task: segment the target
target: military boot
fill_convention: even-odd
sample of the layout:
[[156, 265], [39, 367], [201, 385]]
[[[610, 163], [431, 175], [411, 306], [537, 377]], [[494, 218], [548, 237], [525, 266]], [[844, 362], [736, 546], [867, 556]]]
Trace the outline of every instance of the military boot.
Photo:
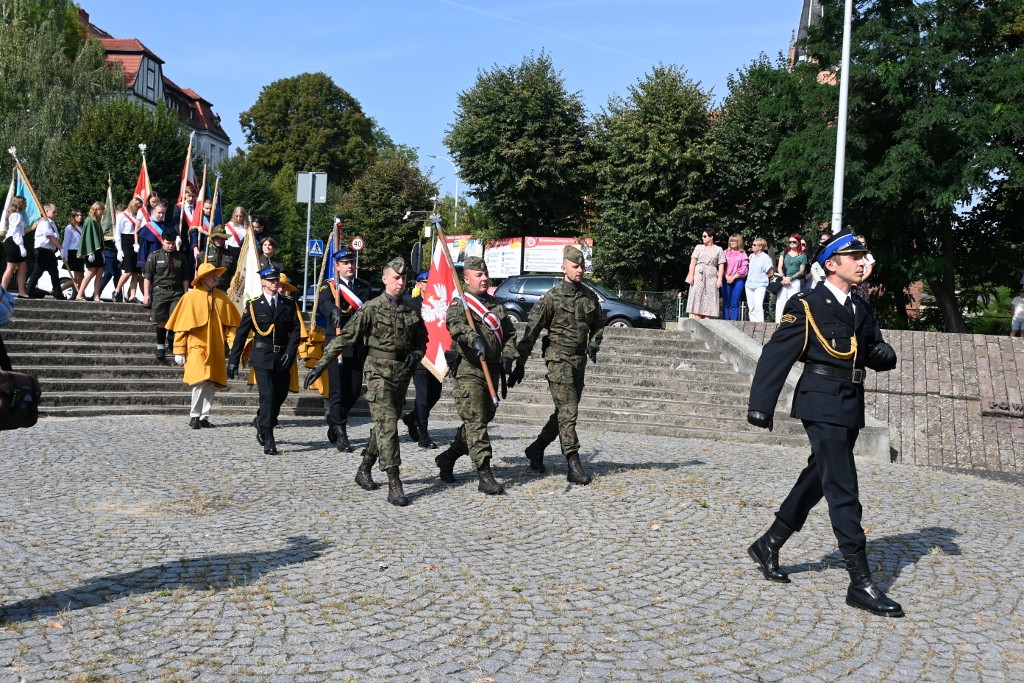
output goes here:
[[418, 424], [418, 444], [420, 448], [429, 449], [436, 449], [439, 445], [429, 436], [428, 426], [428, 422], [425, 421]]
[[546, 470], [543, 460], [546, 444], [542, 444], [539, 440], [536, 440], [525, 449], [525, 454], [529, 461], [531, 469], [536, 472], [543, 474]]
[[411, 440], [419, 442], [420, 438], [418, 424], [413, 413], [408, 413], [402, 419], [403, 423], [407, 426]]
[[780, 520], [777, 517], [767, 532], [753, 543], [748, 549], [748, 554], [758, 565], [760, 570], [767, 580], [774, 582], [785, 583], [791, 583], [787, 573], [779, 568], [779, 550], [794, 532]]
[[347, 435], [347, 429], [345, 424], [341, 424], [336, 427], [337, 439], [335, 443], [336, 449], [340, 452], [345, 452], [349, 453], [354, 452]]
[[439, 478], [446, 483], [454, 483], [455, 479], [453, 470], [456, 461], [459, 456], [452, 453], [452, 448], [450, 447], [435, 457], [435, 463], [439, 469]]
[[264, 453], [268, 455], [274, 455], [278, 454], [273, 428], [265, 430], [263, 432], [265, 440], [264, 449]]
[[367, 491], [379, 489], [379, 485], [372, 480], [372, 466], [378, 461], [376, 457], [368, 455], [367, 450], [365, 449], [361, 453], [362, 459], [357, 471], [354, 481], [362, 488]]
[[592, 480], [592, 476], [583, 469], [578, 454], [566, 455], [568, 470], [567, 481], [574, 484], [588, 485]]
[[506, 493], [503, 485], [496, 481], [490, 466], [490, 458], [487, 458], [477, 470], [478, 480], [478, 491], [490, 495], [497, 495]]
[[386, 470], [388, 477], [388, 494], [387, 499], [390, 504], [397, 506], [405, 506], [409, 504], [409, 499], [405, 496], [401, 480], [399, 474], [401, 469], [397, 465]]
[[852, 555], [843, 555], [851, 580], [846, 599], [847, 605], [868, 611], [878, 616], [893, 617], [901, 617], [906, 616], [900, 605], [886, 596], [883, 591], [874, 584], [871, 576], [865, 550]]

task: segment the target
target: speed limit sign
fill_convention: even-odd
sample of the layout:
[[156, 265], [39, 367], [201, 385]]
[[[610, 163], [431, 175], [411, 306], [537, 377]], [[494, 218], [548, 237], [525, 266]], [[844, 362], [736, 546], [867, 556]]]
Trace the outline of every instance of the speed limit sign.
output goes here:
[[353, 238], [351, 242], [351, 246], [352, 250], [357, 252], [362, 250], [364, 247], [364, 242], [362, 238], [357, 236]]

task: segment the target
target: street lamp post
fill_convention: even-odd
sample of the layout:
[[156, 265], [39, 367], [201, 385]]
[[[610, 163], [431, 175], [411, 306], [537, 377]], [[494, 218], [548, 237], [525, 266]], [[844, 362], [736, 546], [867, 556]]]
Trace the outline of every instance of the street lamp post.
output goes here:
[[453, 160], [444, 156], [434, 155], [427, 155], [428, 157], [449, 162], [452, 165], [455, 172], [455, 205], [453, 225], [453, 233], [458, 234], [457, 226], [459, 197], [458, 169]]

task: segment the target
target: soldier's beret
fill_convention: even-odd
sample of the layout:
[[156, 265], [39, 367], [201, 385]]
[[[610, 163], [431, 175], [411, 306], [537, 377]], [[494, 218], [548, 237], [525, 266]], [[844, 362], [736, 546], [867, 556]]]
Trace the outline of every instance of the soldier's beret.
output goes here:
[[584, 265], [585, 261], [582, 251], [577, 247], [571, 245], [566, 247], [563, 254], [563, 258], [578, 265]]
[[384, 270], [390, 269], [399, 275], [404, 275], [406, 271], [406, 264], [403, 258], [399, 256], [394, 258], [385, 265]]
[[356, 252], [351, 251], [342, 249], [334, 253], [333, 260], [336, 262], [352, 262], [356, 260]]
[[816, 262], [823, 267], [825, 262], [835, 254], [854, 253], [868, 253], [869, 250], [855, 237], [849, 229], [844, 229], [832, 236], [833, 237], [821, 247], [815, 258]]
[[260, 271], [259, 274], [260, 278], [264, 280], [279, 280], [281, 274], [280, 270], [274, 267], [269, 267]]
[[463, 268], [465, 270], [470, 270], [486, 272], [488, 271], [487, 264], [483, 258], [476, 256], [470, 256], [464, 259]]

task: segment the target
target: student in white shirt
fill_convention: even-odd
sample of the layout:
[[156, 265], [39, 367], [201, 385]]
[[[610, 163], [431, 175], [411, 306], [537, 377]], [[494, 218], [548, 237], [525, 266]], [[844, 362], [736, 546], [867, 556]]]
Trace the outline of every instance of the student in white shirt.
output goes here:
[[27, 250], [24, 242], [25, 220], [23, 213], [27, 205], [25, 197], [19, 195], [12, 198], [4, 243], [4, 248], [6, 263], [6, 268], [0, 283], [5, 290], [9, 291], [10, 280], [17, 272], [18, 298], [29, 298], [26, 286], [28, 271], [26, 262]]
[[84, 272], [84, 260], [77, 254], [81, 237], [83, 217], [80, 210], [74, 209], [70, 215], [69, 223], [65, 228], [61, 251], [62, 258], [70, 274], [75, 292], [80, 290]]

